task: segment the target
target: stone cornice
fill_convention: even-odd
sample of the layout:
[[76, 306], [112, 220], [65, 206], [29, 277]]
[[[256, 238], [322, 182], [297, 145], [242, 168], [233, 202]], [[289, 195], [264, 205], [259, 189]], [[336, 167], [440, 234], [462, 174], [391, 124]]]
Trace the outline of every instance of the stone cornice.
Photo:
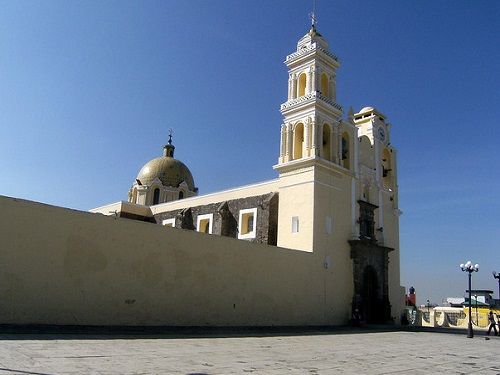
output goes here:
[[315, 91], [310, 93], [288, 101], [282, 104], [281, 105], [280, 109], [282, 113], [289, 110], [294, 109], [301, 106], [318, 103], [322, 103], [327, 105], [333, 109], [338, 111], [342, 113], [343, 111], [342, 106], [327, 97], [323, 95], [318, 91]]
[[329, 51], [323, 48], [318, 46], [315, 43], [307, 47], [303, 48], [298, 51], [291, 54], [287, 56], [285, 62], [287, 65], [292, 63], [301, 58], [308, 55], [319, 52], [319, 54], [322, 54], [332, 59], [336, 62], [338, 63], [339, 61], [338, 57]]
[[306, 170], [311, 170], [312, 167], [320, 167], [332, 171], [340, 177], [343, 175], [353, 176], [352, 172], [332, 162], [326, 160], [317, 156], [312, 156], [314, 157], [303, 158], [290, 161], [283, 163], [278, 164], [273, 166], [273, 169], [278, 171], [281, 174], [298, 171], [302, 172]]

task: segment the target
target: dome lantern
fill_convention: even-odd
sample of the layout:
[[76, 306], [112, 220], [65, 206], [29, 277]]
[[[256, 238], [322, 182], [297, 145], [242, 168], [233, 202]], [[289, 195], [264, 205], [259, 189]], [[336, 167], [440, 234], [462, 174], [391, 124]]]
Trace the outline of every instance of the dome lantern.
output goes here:
[[166, 157], [174, 157], [175, 146], [172, 143], [172, 133], [173, 135], [172, 129], [170, 129], [169, 134], [169, 139], [167, 145], [166, 144], [163, 148], [163, 156]]

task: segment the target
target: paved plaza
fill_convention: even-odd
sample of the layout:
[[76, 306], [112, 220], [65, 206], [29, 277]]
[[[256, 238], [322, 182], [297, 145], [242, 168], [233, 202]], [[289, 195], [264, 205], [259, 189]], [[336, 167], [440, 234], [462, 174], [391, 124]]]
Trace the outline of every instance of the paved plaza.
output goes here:
[[223, 335], [211, 334], [106, 335], [46, 334], [0, 334], [0, 374], [33, 374], [37, 375], [68, 374], [290, 374], [468, 374], [500, 374], [500, 336], [485, 340], [484, 333], [468, 339], [462, 334], [426, 332], [352, 332], [348, 331], [326, 332], [236, 334]]

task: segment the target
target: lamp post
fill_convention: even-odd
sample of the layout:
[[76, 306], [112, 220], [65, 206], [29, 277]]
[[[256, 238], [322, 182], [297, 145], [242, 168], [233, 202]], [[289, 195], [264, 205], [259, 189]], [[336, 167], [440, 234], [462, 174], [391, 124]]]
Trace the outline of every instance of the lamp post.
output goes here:
[[478, 272], [479, 270], [479, 266], [478, 264], [472, 265], [472, 261], [468, 261], [464, 264], [460, 264], [460, 266], [461, 270], [468, 273], [468, 282], [469, 290], [468, 288], [469, 296], [469, 313], [468, 332], [467, 337], [469, 338], [473, 338], [473, 333], [471, 315], [472, 306], [471, 301], [471, 274], [474, 272]]
[[499, 293], [498, 298], [500, 301], [500, 273], [498, 273], [495, 271], [492, 272], [494, 278], [498, 280]]

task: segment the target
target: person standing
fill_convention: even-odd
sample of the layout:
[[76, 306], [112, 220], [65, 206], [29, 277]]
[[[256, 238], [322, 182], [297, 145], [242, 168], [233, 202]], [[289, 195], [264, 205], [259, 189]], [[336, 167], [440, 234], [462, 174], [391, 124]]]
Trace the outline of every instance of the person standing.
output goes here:
[[494, 317], [493, 311], [491, 310], [490, 310], [488, 315], [489, 327], [487, 334], [488, 335], [490, 335], [491, 330], [493, 327], [495, 334], [495, 336], [498, 336], [498, 332], [496, 327], [496, 323]]

